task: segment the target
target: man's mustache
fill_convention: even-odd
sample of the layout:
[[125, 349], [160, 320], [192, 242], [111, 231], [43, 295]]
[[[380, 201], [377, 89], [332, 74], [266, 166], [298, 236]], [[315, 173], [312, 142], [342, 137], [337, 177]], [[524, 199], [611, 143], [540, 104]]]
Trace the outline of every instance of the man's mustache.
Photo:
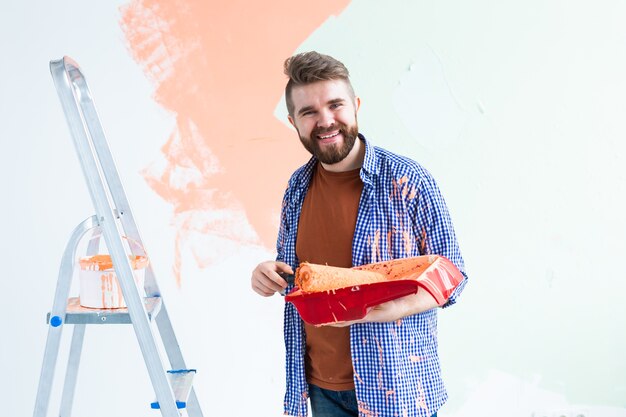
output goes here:
[[342, 133], [346, 132], [345, 131], [345, 126], [343, 125], [333, 124], [332, 126], [324, 128], [315, 128], [312, 132], [312, 136], [317, 136], [325, 133], [332, 132], [338, 130]]

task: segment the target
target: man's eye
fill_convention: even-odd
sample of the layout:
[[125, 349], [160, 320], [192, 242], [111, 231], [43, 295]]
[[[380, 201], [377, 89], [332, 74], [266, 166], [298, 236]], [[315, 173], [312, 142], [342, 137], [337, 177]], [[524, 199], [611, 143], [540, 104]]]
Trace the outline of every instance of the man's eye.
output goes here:
[[336, 109], [342, 106], [342, 104], [340, 103], [334, 103], [330, 106], [332, 110], [333, 109]]

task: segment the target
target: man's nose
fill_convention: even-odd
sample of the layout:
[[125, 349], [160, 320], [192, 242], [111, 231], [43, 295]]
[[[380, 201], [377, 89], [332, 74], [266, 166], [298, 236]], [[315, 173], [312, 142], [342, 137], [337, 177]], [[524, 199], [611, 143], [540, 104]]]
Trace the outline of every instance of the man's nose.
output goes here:
[[320, 127], [328, 127], [334, 124], [334, 116], [332, 112], [328, 110], [324, 110], [319, 112], [319, 117], [317, 121], [317, 126]]

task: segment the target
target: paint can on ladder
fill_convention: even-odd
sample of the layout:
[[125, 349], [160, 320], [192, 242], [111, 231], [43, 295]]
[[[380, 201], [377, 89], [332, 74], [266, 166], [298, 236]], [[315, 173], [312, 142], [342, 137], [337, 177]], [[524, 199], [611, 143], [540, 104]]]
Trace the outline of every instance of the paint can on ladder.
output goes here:
[[[122, 290], [117, 278], [110, 255], [100, 254], [96, 255], [79, 258], [80, 306], [91, 308], [125, 308], [126, 304], [123, 297]], [[135, 284], [140, 291], [144, 286], [145, 269], [148, 263], [148, 259], [143, 256], [129, 255]]]

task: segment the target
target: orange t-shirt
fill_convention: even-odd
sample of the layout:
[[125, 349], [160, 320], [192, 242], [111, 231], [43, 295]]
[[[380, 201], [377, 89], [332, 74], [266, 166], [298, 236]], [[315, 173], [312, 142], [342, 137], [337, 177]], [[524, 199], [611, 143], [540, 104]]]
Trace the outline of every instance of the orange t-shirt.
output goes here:
[[[318, 163], [313, 174], [300, 214], [296, 246], [296, 255], [300, 261], [340, 267], [352, 267], [352, 244], [358, 211], [358, 207], [363, 186], [359, 173], [360, 169], [343, 172], [328, 172]], [[312, 326], [305, 323], [306, 343], [306, 353], [305, 362], [307, 381], [322, 388], [337, 391], [354, 389], [353, 372], [350, 347], [350, 334], [349, 327]]]

